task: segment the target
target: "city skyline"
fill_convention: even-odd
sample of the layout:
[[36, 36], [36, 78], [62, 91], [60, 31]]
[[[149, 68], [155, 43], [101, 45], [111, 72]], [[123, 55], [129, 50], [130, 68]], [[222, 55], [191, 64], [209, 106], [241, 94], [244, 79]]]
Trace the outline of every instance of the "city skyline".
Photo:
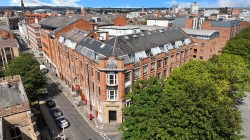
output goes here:
[[[83, 7], [81, 6], [88, 7], [95, 7], [99, 8], [103, 7], [124, 8], [131, 8], [146, 7], [144, 8], [151, 7], [170, 7], [175, 4], [182, 8], [190, 7], [191, 3], [195, 1], [192, 0], [169, 0], [171, 1], [163, 0], [158, 0], [153, 2], [149, 0], [119, 0], [121, 1], [111, 0], [106, 1], [100, 0], [23, 0], [26, 7], [27, 6], [62, 6]], [[199, 3], [200, 7], [250, 7], [250, 1], [237, 0], [215, 0], [211, 1], [207, 0], [195, 0]], [[20, 6], [20, 0], [12, 0], [8, 1], [4, 0], [0, 0], [0, 6]]]

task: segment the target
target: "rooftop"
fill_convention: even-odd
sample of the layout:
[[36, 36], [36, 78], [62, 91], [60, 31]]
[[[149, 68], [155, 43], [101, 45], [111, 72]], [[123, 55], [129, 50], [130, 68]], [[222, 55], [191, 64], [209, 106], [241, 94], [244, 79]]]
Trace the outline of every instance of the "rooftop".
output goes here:
[[76, 43], [78, 43], [84, 39], [90, 32], [89, 32], [82, 30], [77, 29], [73, 29], [61, 35], [63, 37], [66, 39], [68, 39]]
[[[134, 60], [130, 60], [129, 56], [139, 53], [143, 53], [144, 57], [146, 55], [145, 51], [153, 51], [154, 55], [161, 52], [165, 52], [176, 47], [178, 48], [182, 42], [186, 42], [191, 43], [185, 39], [189, 39], [189, 36], [180, 29], [179, 28], [165, 29], [151, 31], [147, 31], [139, 33], [129, 35], [125, 35], [112, 37], [107, 41], [103, 43], [94, 39], [89, 38], [85, 38], [76, 46], [75, 50], [79, 53], [85, 56], [90, 59], [93, 59], [97, 61], [100, 57], [104, 57], [112, 54], [125, 59], [126, 64], [131, 62]], [[162, 48], [163, 46], [162, 50], [159, 50], [160, 45]]]
[[41, 27], [41, 25], [37, 23], [32, 23], [34, 24], [30, 24], [31, 26], [37, 28]]
[[0, 40], [0, 48], [5, 47], [18, 47], [18, 43], [17, 43], [16, 39], [12, 40]]
[[20, 78], [18, 79], [20, 80], [13, 80], [7, 81], [7, 80], [0, 82], [0, 108], [4, 108], [15, 105], [18, 105], [24, 102], [27, 102], [28, 100], [28, 99], [25, 92], [24, 92], [20, 79], [21, 79], [20, 76], [15, 76]]
[[166, 28], [167, 27], [155, 26], [141, 25], [127, 25], [123, 27], [137, 28], [139, 28], [143, 31], [150, 31], [160, 29]]
[[140, 28], [135, 26], [135, 27], [130, 26], [132, 27], [126, 26], [105, 26], [103, 27], [99, 27], [99, 29], [112, 29], [123, 30], [134, 29], [138, 29]]
[[183, 31], [190, 35], [190, 34], [194, 35], [205, 36], [209, 36], [209, 37], [213, 35], [215, 33], [219, 33], [219, 31], [213, 30], [206, 30], [192, 29], [182, 28]]

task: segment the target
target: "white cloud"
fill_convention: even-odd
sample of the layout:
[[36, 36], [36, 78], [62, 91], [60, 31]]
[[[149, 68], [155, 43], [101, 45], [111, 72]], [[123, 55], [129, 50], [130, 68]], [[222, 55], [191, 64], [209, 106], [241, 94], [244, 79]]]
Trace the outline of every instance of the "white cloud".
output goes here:
[[165, 2], [165, 4], [170, 6], [174, 5], [178, 5], [178, 7], [183, 8], [187, 8], [188, 6], [188, 9], [191, 5], [191, 2], [186, 2], [174, 0], [170, 0], [172, 1]]
[[250, 1], [248, 0], [217, 0], [218, 7], [250, 7]]
[[[210, 8], [215, 7], [250, 7], [250, 1], [248, 0], [201, 0], [197, 3], [199, 3], [200, 7], [212, 7]], [[183, 0], [171, 0], [166, 2], [165, 1], [165, 5], [171, 6], [175, 4], [176, 4], [180, 7], [183, 8], [187, 8], [185, 7], [189, 8], [190, 7], [192, 2], [186, 2]]]
[[[78, 7], [82, 6], [76, 3], [80, 2], [80, 0], [50, 0], [50, 2], [44, 3], [46, 2], [42, 2], [42, 0], [23, 0], [25, 6], [67, 6], [74, 7]], [[20, 6], [21, 4], [20, 0], [11, 0], [9, 4], [12, 6]]]

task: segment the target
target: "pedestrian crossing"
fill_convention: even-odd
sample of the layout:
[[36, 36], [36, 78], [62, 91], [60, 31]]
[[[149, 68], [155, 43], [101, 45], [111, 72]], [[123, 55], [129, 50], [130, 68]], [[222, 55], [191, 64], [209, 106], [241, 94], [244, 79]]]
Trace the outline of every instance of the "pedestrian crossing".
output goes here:
[[104, 139], [105, 140], [112, 140], [110, 139], [109, 139], [107, 135], [104, 133], [100, 133], [100, 134]]

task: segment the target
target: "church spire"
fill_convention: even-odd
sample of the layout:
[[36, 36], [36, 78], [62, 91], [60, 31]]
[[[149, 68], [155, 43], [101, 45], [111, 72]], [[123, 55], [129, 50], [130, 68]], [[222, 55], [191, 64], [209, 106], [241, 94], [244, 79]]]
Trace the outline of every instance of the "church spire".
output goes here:
[[24, 13], [25, 11], [25, 7], [23, 1], [24, 0], [21, 0], [21, 7], [23, 11]]

